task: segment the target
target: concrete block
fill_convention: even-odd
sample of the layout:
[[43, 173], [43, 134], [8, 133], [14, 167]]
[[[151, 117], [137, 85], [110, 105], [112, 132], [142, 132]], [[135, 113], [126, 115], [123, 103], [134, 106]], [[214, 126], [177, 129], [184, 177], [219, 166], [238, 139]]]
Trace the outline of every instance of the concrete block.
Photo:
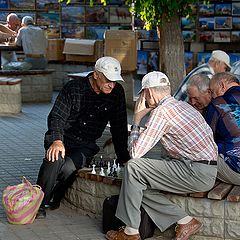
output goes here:
[[225, 221], [225, 227], [226, 225], [225, 229], [226, 233], [225, 231], [225, 237], [231, 239], [237, 239], [239, 240], [240, 238], [240, 221], [226, 220]]
[[240, 221], [240, 203], [238, 202], [230, 202], [226, 201], [224, 206], [225, 208], [225, 219], [228, 220], [233, 220]]

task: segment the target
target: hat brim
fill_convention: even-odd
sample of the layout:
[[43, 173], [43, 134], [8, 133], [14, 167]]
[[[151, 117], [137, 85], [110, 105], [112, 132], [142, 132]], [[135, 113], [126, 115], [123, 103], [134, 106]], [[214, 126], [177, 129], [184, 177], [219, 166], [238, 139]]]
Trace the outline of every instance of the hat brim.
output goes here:
[[121, 75], [118, 73], [112, 74], [114, 73], [108, 74], [110, 73], [104, 73], [102, 72], [107, 79], [111, 81], [123, 81], [124, 83], [124, 81]]

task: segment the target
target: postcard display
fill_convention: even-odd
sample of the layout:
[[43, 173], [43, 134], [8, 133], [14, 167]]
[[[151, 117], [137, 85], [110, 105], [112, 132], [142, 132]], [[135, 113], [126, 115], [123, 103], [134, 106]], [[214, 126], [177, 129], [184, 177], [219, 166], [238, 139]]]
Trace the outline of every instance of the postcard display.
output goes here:
[[47, 30], [48, 38], [76, 38], [99, 39], [103, 39], [103, 35], [106, 29], [131, 29], [131, 24], [132, 18], [128, 6], [124, 5], [122, 0], [110, 0], [109, 6], [103, 6], [100, 2], [100, 0], [92, 7], [89, 6], [89, 0], [71, 0], [70, 4], [63, 3], [59, 4], [57, 0], [0, 0], [0, 23], [6, 23], [6, 17], [10, 12], [14, 12], [21, 18], [24, 16], [29, 15], [33, 17], [36, 24]]
[[211, 3], [207, 4], [203, 4], [203, 1], [199, 1], [199, 4], [195, 5], [192, 5], [193, 19], [182, 18], [181, 21], [182, 32], [185, 44], [185, 49], [190, 50], [193, 43], [199, 43], [203, 45], [203, 51], [197, 53], [189, 52], [185, 52], [185, 63], [187, 72], [188, 72], [197, 65], [207, 62], [210, 57], [212, 50], [216, 49], [220, 49], [226, 51], [230, 56], [231, 64], [236, 61], [240, 60], [240, 0], [226, 1], [217, 0], [209, 2]]

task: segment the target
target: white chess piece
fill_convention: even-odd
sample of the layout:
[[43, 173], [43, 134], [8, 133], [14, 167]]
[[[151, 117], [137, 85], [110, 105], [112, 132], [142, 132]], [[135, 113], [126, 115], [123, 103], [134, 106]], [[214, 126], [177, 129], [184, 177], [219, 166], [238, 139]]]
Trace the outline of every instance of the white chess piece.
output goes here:
[[105, 176], [104, 170], [102, 166], [99, 174], [99, 175], [104, 176]]
[[108, 162], [107, 167], [108, 165], [107, 172], [107, 176], [109, 174], [111, 170], [110, 166], [110, 162]]
[[96, 165], [94, 163], [92, 166], [93, 168], [91, 172], [91, 174], [96, 174], [96, 170], [95, 169]]
[[121, 168], [120, 169], [120, 164], [118, 162], [117, 167], [117, 172], [120, 172]]
[[113, 169], [116, 169], [117, 167], [116, 163], [116, 159], [112, 160], [114, 161], [113, 165]]

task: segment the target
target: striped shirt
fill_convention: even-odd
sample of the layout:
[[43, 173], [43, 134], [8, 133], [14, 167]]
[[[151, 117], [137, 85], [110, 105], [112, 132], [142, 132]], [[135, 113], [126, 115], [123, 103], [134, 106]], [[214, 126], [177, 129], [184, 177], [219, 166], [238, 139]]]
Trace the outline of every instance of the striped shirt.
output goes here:
[[214, 141], [212, 131], [200, 113], [187, 103], [182, 101], [178, 101], [170, 96], [166, 96], [160, 103], [151, 113], [145, 127], [146, 127], [144, 131], [140, 133], [137, 130], [131, 131], [129, 148], [132, 158], [139, 158], [143, 156], [160, 141], [171, 157], [179, 159], [187, 159], [196, 161], [201, 160], [216, 160], [218, 155], [217, 151], [217, 147]]
[[178, 100], [187, 101], [187, 86], [191, 77], [194, 75], [199, 74], [206, 74], [210, 79], [214, 74], [214, 72], [211, 66], [207, 63], [205, 64], [203, 64], [195, 68], [185, 77], [181, 83], [181, 84], [177, 90], [174, 94], [173, 96]]

